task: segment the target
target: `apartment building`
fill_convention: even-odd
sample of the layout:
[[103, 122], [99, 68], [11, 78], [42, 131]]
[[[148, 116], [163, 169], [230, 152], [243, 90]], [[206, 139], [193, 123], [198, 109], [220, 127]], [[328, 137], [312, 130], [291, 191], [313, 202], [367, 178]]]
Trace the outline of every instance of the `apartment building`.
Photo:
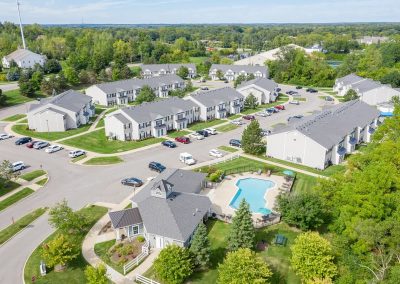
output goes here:
[[219, 80], [218, 75], [218, 71], [222, 72], [224, 79], [229, 81], [233, 81], [240, 75], [249, 76], [251, 73], [254, 77], [259, 78], [268, 78], [268, 71], [266, 66], [241, 65], [231, 65], [217, 64], [213, 64], [210, 69], [209, 74], [212, 80]]
[[192, 63], [179, 63], [177, 64], [143, 64], [141, 67], [142, 70], [141, 73], [144, 78], [148, 78], [160, 76], [163, 76], [171, 74], [177, 74], [178, 71], [182, 66], [187, 68], [188, 70], [188, 78], [194, 78], [197, 76], [197, 72], [196, 65]]
[[258, 104], [266, 104], [275, 101], [279, 94], [277, 90], [278, 88], [278, 84], [272, 80], [265, 78], [258, 78], [244, 82], [235, 89], [240, 93], [246, 98], [251, 94], [255, 96], [257, 99]]

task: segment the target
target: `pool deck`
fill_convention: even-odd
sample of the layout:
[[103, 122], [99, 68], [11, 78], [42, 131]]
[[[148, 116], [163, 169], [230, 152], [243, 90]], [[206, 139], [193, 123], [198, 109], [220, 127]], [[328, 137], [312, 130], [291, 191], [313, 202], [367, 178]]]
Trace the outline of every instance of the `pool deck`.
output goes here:
[[[279, 189], [285, 181], [283, 176], [277, 176], [275, 175], [267, 176], [264, 174], [259, 175], [250, 173], [243, 173], [234, 175], [227, 176], [225, 180], [215, 189], [207, 190], [202, 193], [205, 194], [209, 197], [212, 203], [212, 209], [216, 214], [223, 215], [229, 215], [233, 216], [236, 210], [229, 205], [232, 199], [235, 195], [238, 189], [236, 184], [238, 180], [248, 178], [252, 178], [268, 180], [273, 181], [275, 185], [267, 190], [264, 198], [266, 199], [266, 208], [270, 209], [273, 213], [273, 210], [276, 198], [280, 193]], [[259, 213], [253, 213], [253, 219], [256, 220], [263, 215]]]

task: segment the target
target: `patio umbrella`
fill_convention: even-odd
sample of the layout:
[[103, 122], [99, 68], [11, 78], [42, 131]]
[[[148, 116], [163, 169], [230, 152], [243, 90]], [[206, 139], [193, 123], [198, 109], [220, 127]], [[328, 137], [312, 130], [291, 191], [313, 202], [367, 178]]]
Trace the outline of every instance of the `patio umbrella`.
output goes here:
[[295, 173], [293, 171], [289, 170], [284, 170], [283, 173], [285, 175], [294, 177], [295, 175]]

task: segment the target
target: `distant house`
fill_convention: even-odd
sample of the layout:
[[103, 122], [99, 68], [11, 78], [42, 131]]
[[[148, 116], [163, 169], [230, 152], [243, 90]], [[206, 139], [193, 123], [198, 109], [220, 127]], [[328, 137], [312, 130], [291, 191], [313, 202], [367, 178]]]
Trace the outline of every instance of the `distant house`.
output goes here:
[[96, 84], [86, 89], [85, 93], [93, 98], [93, 101], [97, 104], [108, 106], [119, 105], [125, 105], [131, 102], [135, 101], [136, 97], [144, 86], [149, 86], [155, 93], [157, 97], [164, 98], [168, 97], [169, 91], [179, 89], [185, 89], [185, 81], [178, 76], [173, 74], [167, 75], [153, 78], [141, 79], [136, 78], [111, 82], [106, 83]]
[[196, 65], [192, 63], [184, 63], [178, 64], [180, 63], [176, 64], [143, 64], [141, 67], [142, 71], [142, 75], [144, 78], [148, 78], [167, 75], [172, 74], [177, 74], [178, 70], [183, 66], [188, 68], [189, 73], [188, 76], [189, 78], [193, 78], [197, 76], [197, 72]]
[[319, 44], [314, 44], [314, 45], [304, 48], [305, 52], [308, 54], [310, 54], [314, 52], [323, 52], [323, 49], [321, 45]]
[[4, 68], [10, 68], [11, 64], [13, 61], [21, 68], [33, 68], [35, 64], [40, 64], [38, 65], [43, 66], [46, 60], [46, 56], [35, 53], [27, 49], [17, 49], [17, 50], [13, 52], [8, 55], [4, 56], [2, 60], [2, 64]]
[[29, 129], [39, 132], [57, 132], [77, 128], [81, 125], [88, 124], [91, 118], [95, 113], [95, 108], [92, 102], [92, 98], [72, 90], [70, 90], [53, 97], [43, 99], [37, 104], [33, 104], [29, 105], [29, 110], [27, 114]]
[[265, 78], [259, 78], [244, 82], [235, 89], [240, 93], [246, 98], [251, 94], [257, 98], [258, 104], [264, 104], [274, 102], [279, 95], [277, 91], [278, 87], [278, 84], [272, 80]]
[[336, 78], [335, 84], [333, 88], [334, 91], [337, 92], [338, 96], [342, 96], [346, 95], [349, 90], [351, 89], [352, 85], [361, 81], [365, 80], [365, 78], [363, 78], [353, 73], [337, 79]]
[[286, 126], [276, 130], [267, 137], [267, 156], [307, 166], [321, 170], [332, 164], [337, 165], [344, 161], [345, 155], [353, 153], [357, 144], [370, 142], [371, 134], [375, 131], [380, 113], [376, 108], [358, 100], [355, 100], [340, 104], [304, 118], [291, 122]]
[[200, 92], [189, 96], [185, 99], [190, 100], [199, 106], [200, 112], [200, 120], [207, 121], [207, 120], [220, 119], [226, 118], [227, 116], [236, 114], [240, 113], [243, 108], [244, 100], [244, 96], [240, 93], [234, 89], [229, 87], [212, 90], [205, 92]]
[[205, 221], [209, 216], [211, 212], [211, 202], [207, 196], [199, 195], [205, 184], [206, 174], [176, 169], [167, 169], [136, 194], [132, 199], [132, 208], [108, 213], [112, 226], [115, 231], [117, 240], [127, 238], [131, 239], [140, 235], [145, 237], [151, 247], [161, 249], [173, 244], [183, 247], [189, 246], [195, 231], [200, 223]]
[[231, 65], [217, 64], [213, 64], [209, 71], [209, 76], [214, 80], [218, 80], [218, 71], [222, 72], [223, 76], [226, 80], [231, 81], [235, 80], [239, 75], [243, 75], [247, 76], [251, 74], [258, 78], [268, 78], [268, 71], [266, 66], [239, 65]]
[[365, 36], [357, 40], [359, 43], [368, 45], [375, 44], [383, 43], [389, 41], [389, 38], [384, 36]]
[[107, 115], [104, 120], [106, 136], [115, 139], [124, 141], [129, 140], [138, 140], [150, 137], [158, 137], [165, 136], [168, 131], [185, 129], [192, 123], [199, 120], [200, 112], [199, 107], [191, 101], [173, 97], [155, 102], [144, 103], [136, 106], [121, 108]]

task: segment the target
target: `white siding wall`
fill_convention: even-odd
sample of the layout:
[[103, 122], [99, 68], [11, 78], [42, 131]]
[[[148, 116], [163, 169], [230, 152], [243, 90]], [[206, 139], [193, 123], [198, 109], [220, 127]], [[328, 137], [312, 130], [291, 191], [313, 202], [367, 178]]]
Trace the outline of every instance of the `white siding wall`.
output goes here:
[[257, 99], [258, 103], [261, 104], [269, 103], [270, 101], [270, 92], [259, 87], [253, 86], [255, 85], [250, 85], [236, 90], [238, 91], [246, 98], [252, 93]]
[[92, 97], [95, 104], [98, 104], [106, 106], [108, 105], [107, 94], [106, 94], [100, 89], [96, 86], [94, 85], [86, 89], [85, 94]]

